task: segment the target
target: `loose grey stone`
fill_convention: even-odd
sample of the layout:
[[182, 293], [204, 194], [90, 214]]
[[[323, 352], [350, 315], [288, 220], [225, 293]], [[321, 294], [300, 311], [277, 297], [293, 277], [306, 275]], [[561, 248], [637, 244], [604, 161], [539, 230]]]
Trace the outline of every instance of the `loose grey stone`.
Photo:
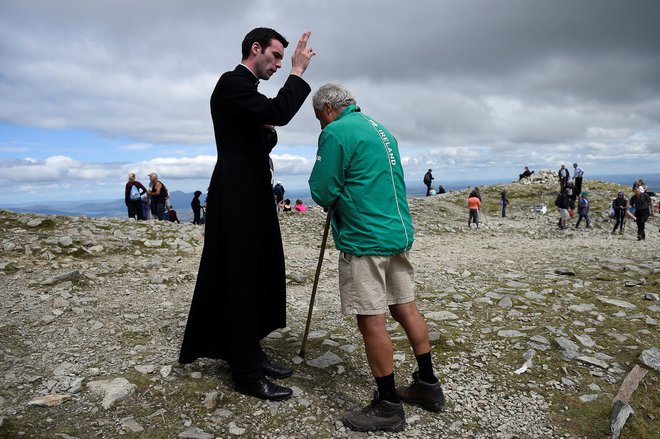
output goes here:
[[645, 300], [655, 301], [659, 301], [660, 299], [660, 295], [655, 293], [646, 293], [644, 297]]
[[452, 320], [456, 320], [460, 318], [455, 314], [448, 311], [438, 311], [434, 312], [424, 313], [425, 317], [428, 319], [440, 321]]
[[241, 435], [245, 433], [246, 429], [241, 427], [238, 427], [234, 422], [230, 422], [228, 426], [228, 430], [230, 434], [235, 435]]
[[71, 395], [65, 394], [51, 394], [34, 398], [27, 403], [27, 405], [41, 407], [53, 407], [58, 406], [67, 401], [71, 399]]
[[549, 340], [546, 338], [540, 335], [536, 335], [531, 337], [530, 336], [530, 340], [535, 342], [547, 345], [550, 344]]
[[591, 402], [597, 399], [599, 395], [595, 394], [584, 394], [586, 395], [582, 395], [578, 398], [583, 402]]
[[150, 374], [154, 372], [155, 370], [155, 366], [153, 365], [135, 365], [135, 370], [143, 374]]
[[508, 297], [504, 297], [498, 302], [498, 306], [501, 308], [511, 308], [513, 305], [512, 299]]
[[515, 330], [501, 330], [497, 332], [497, 336], [508, 338], [523, 337], [526, 335], [525, 334], [519, 331]]
[[639, 358], [642, 364], [646, 366], [655, 370], [660, 370], [660, 349], [654, 347], [643, 351]]
[[546, 297], [544, 295], [536, 293], [536, 292], [529, 291], [524, 293], [524, 296], [530, 300], [541, 301], [545, 300]]
[[595, 305], [593, 304], [578, 304], [574, 305], [570, 305], [567, 309], [577, 312], [587, 312], [595, 309]]
[[53, 374], [55, 376], [65, 376], [74, 373], [75, 369], [75, 365], [71, 363], [66, 361], [62, 362], [59, 366], [54, 369]]
[[181, 433], [177, 436], [181, 438], [192, 439], [214, 439], [214, 435], [205, 432], [197, 427], [193, 427]]
[[321, 356], [311, 360], [307, 360], [307, 364], [313, 367], [320, 368], [326, 368], [336, 364], [342, 363], [343, 359], [332, 352], [328, 351]]
[[121, 425], [129, 430], [134, 433], [144, 431], [144, 429], [140, 424], [136, 422], [132, 415], [128, 417], [124, 418], [121, 419]]
[[635, 412], [628, 404], [621, 401], [616, 401], [613, 406], [613, 410], [610, 419], [611, 435], [611, 439], [618, 439], [625, 424], [629, 416]]
[[53, 276], [43, 281], [41, 285], [51, 285], [63, 282], [77, 279], [81, 277], [81, 274], [79, 270], [75, 270]]
[[581, 362], [599, 367], [603, 369], [607, 369], [610, 367], [605, 362], [596, 358], [587, 356], [578, 356], [576, 359]]
[[596, 297], [602, 302], [613, 305], [623, 308], [629, 309], [633, 309], [637, 307], [635, 305], [625, 301], [617, 299], [611, 299], [606, 297], [598, 296]]
[[557, 274], [567, 276], [576, 276], [576, 272], [574, 270], [566, 268], [558, 268], [554, 270], [554, 273]]
[[203, 406], [209, 410], [214, 409], [217, 403], [218, 391], [211, 391], [206, 394], [203, 402]]
[[136, 390], [137, 386], [124, 378], [116, 378], [112, 380], [104, 380], [88, 382], [87, 386], [94, 392], [104, 395], [102, 402], [103, 409], [109, 409], [114, 403], [125, 399]]
[[143, 243], [145, 247], [152, 248], [154, 248], [161, 247], [163, 242], [162, 240], [145, 240]]
[[554, 339], [558, 345], [563, 349], [563, 356], [568, 359], [572, 359], [578, 356], [579, 349], [578, 345], [569, 339], [565, 337], [558, 337]]
[[627, 287], [631, 287], [642, 286], [646, 284], [646, 280], [642, 278], [643, 279], [635, 280], [630, 280], [625, 282], [624, 285]]
[[596, 345], [596, 344], [592, 338], [585, 334], [574, 334], [574, 336], [583, 346], [588, 347], [592, 347]]
[[63, 246], [64, 247], [68, 247], [72, 245], [73, 245], [73, 240], [71, 237], [65, 236], [67, 237], [63, 237], [59, 238], [59, 245]]

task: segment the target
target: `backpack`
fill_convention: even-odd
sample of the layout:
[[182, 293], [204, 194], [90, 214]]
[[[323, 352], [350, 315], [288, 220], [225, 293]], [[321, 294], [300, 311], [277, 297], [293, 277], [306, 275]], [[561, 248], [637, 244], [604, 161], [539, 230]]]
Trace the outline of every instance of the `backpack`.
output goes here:
[[136, 185], [132, 185], [130, 192], [130, 200], [135, 201], [136, 201], [141, 199], [141, 195], [139, 189]]
[[167, 189], [165, 185], [161, 182], [160, 181], [161, 185], [160, 195], [159, 197], [160, 199], [165, 200], [170, 197]]

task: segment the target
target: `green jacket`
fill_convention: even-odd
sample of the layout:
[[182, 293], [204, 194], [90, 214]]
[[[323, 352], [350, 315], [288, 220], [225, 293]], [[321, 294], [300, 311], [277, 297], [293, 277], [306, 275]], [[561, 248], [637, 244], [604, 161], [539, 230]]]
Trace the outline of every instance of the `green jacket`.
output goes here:
[[410, 249], [413, 242], [413, 228], [408, 206], [403, 172], [396, 139], [380, 124], [361, 112], [357, 105], [350, 105], [331, 123], [324, 128], [319, 137], [316, 161], [309, 180], [312, 198], [319, 206], [332, 208], [332, 224], [333, 236], [337, 250], [356, 255], [379, 255], [386, 256], [398, 254]]

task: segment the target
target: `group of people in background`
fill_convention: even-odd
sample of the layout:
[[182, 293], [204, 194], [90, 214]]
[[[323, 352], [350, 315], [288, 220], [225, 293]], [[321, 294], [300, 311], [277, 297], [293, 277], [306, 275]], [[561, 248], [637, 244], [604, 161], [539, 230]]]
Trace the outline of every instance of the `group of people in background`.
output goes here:
[[[555, 203], [560, 212], [559, 228], [564, 230], [567, 226], [567, 220], [577, 205], [578, 220], [574, 226], [578, 229], [583, 219], [587, 228], [592, 228], [589, 212], [590, 208], [589, 191], [582, 191], [582, 185], [584, 170], [575, 163], [573, 165], [574, 170], [573, 179], [570, 181], [570, 173], [562, 163], [558, 173], [560, 191]], [[649, 191], [643, 180], [639, 179], [633, 183], [632, 189], [634, 193], [629, 200], [625, 198], [625, 193], [621, 190], [611, 204], [611, 214], [616, 221], [611, 233], [615, 234], [619, 229], [619, 234], [623, 234], [626, 216], [633, 219], [637, 226], [637, 239], [641, 241], [646, 238], [645, 225], [652, 212], [652, 197], [656, 194]]]
[[432, 173], [432, 169], [429, 169], [423, 178], [423, 182], [427, 188], [426, 196], [433, 196], [437, 194], [443, 194], [447, 192], [440, 183], [439, 183], [437, 193], [434, 187], [433, 182], [434, 178]]
[[146, 220], [150, 216], [155, 219], [161, 220], [165, 220], [168, 209], [167, 205], [169, 194], [165, 185], [160, 181], [157, 173], [153, 172], [148, 174], [150, 181], [148, 189], [140, 182], [136, 178], [136, 174], [132, 172], [128, 174], [128, 181], [125, 186], [125, 203], [128, 209], [128, 216], [137, 220]]
[[[125, 201], [128, 211], [128, 217], [137, 220], [146, 220], [150, 218], [161, 221], [168, 221], [180, 223], [176, 210], [170, 201], [168, 188], [159, 180], [159, 175], [155, 172], [148, 173], [148, 177], [150, 181], [148, 189], [138, 180], [134, 172], [128, 173], [128, 180], [125, 186]], [[195, 191], [191, 206], [194, 218], [192, 224], [203, 224], [202, 213], [205, 209], [199, 199], [202, 191]]]
[[302, 199], [296, 199], [295, 204], [292, 208], [291, 204], [291, 200], [283, 198], [286, 191], [281, 181], [277, 181], [273, 188], [273, 193], [275, 200], [277, 212], [289, 212], [293, 211], [302, 212], [307, 212], [307, 207], [304, 203]]
[[577, 163], [573, 163], [574, 173], [572, 181], [569, 170], [562, 163], [557, 174], [560, 187], [559, 194], [555, 200], [555, 204], [559, 209], [560, 215], [559, 224], [559, 228], [563, 229], [567, 228], [567, 220], [572, 217], [577, 203], [578, 213], [579, 217], [575, 227], [578, 228], [583, 219], [587, 228], [591, 228], [591, 221], [589, 216], [590, 202], [588, 198], [590, 192], [586, 191], [582, 191], [582, 184], [584, 171]]

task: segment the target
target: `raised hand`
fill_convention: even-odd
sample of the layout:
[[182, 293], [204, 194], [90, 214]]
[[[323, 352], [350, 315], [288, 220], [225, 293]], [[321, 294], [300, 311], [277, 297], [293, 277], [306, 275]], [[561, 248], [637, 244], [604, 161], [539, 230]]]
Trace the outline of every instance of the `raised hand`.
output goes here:
[[302, 76], [309, 64], [311, 59], [316, 53], [313, 48], [307, 47], [307, 43], [312, 32], [308, 31], [302, 34], [302, 36], [298, 43], [292, 58], [292, 69], [291, 74], [299, 76]]

